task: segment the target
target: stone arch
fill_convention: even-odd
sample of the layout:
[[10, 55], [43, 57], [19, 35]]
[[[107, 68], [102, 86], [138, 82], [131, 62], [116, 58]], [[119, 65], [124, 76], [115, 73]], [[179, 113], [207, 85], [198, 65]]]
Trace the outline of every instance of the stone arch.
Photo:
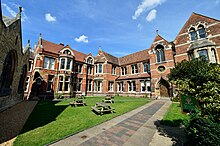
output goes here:
[[22, 73], [21, 73], [18, 87], [18, 93], [20, 94], [24, 92], [24, 87], [25, 81], [27, 74], [27, 64], [26, 64], [24, 65], [23, 65], [22, 69]]
[[0, 96], [4, 96], [12, 94], [11, 93], [11, 89], [12, 91], [11, 87], [13, 80], [13, 78], [15, 70], [17, 63], [17, 52], [14, 50], [10, 50], [5, 59], [3, 64], [3, 68], [0, 78]]
[[162, 78], [160, 78], [160, 79], [157, 83], [156, 87], [159, 91], [159, 96], [162, 97], [171, 97], [171, 86], [168, 81]]

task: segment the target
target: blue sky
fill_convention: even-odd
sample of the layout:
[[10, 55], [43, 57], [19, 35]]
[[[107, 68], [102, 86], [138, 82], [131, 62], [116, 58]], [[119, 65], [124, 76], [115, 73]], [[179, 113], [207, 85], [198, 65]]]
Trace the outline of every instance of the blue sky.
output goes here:
[[174, 40], [176, 36], [190, 15], [194, 12], [218, 19], [220, 19], [220, 0], [26, 0], [2, 0], [2, 4], [3, 14], [12, 18], [18, 11], [18, 6], [23, 6], [22, 21], [23, 46], [26, 44], [28, 39], [30, 39], [32, 47], [37, 41], [40, 33], [42, 33], [42, 38], [55, 43], [64, 43], [65, 45], [69, 44], [74, 49], [87, 54], [91, 52], [96, 57], [99, 48], [117, 57], [119, 57], [145, 49], [149, 48], [156, 35], [156, 30], [158, 29], [160, 35], [169, 41]]

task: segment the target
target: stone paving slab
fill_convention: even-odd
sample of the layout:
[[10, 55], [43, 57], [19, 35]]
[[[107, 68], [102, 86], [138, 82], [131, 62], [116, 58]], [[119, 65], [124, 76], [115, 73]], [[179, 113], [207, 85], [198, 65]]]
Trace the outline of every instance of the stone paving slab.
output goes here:
[[0, 145], [12, 145], [12, 144], [15, 139], [15, 138], [20, 132], [23, 126], [34, 108], [37, 103], [37, 101], [24, 101], [22, 102], [17, 104], [0, 113]]
[[[172, 102], [165, 100], [166, 101], [155, 100], [145, 105], [130, 112], [115, 118], [111, 120], [94, 127], [86, 130], [77, 134], [76, 134], [52, 144], [53, 145], [78, 145], [82, 146], [101, 145], [109, 146], [116, 145], [116, 146], [123, 145], [144, 145], [149, 144], [153, 136], [156, 131], [156, 128], [153, 123], [159, 118], [161, 118], [162, 114], [166, 112], [167, 108], [170, 104]], [[152, 127], [146, 127], [146, 122], [148, 121], [152, 121], [151, 122], [147, 123]], [[154, 114], [157, 112], [158, 116]], [[159, 109], [165, 110], [164, 112]], [[154, 118], [154, 120], [151, 120], [151, 118]]]

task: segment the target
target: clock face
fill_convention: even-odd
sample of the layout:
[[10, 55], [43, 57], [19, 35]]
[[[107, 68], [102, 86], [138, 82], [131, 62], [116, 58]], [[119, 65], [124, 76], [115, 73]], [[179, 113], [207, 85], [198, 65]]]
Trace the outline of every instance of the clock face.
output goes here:
[[164, 66], [160, 66], [157, 68], [159, 72], [164, 72], [165, 71], [165, 67]]

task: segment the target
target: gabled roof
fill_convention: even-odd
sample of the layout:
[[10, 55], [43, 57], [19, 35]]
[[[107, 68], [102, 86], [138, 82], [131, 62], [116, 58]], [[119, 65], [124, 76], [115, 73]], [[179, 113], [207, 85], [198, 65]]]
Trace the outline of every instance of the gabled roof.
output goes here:
[[58, 54], [60, 50], [65, 46], [62, 45], [53, 43], [46, 40], [42, 39], [42, 44], [44, 51], [51, 52], [57, 54]]
[[148, 49], [144, 50], [128, 55], [120, 58], [119, 59], [119, 65], [125, 65], [134, 63], [144, 61], [149, 59], [148, 50]]
[[18, 20], [15, 16], [15, 18], [11, 18], [6, 16], [2, 16], [2, 19], [6, 27], [10, 26], [11, 24]]
[[118, 65], [119, 65], [119, 63], [118, 58], [114, 56], [103, 51], [102, 51], [104, 55], [108, 62]]
[[[153, 44], [157, 42], [161, 43], [158, 41], [160, 41], [164, 43], [164, 44], [168, 46], [170, 43], [168, 41], [158, 34], [157, 34], [151, 46], [151, 48], [153, 48], [155, 44]], [[163, 41], [161, 41], [161, 40], [162, 40]]]
[[186, 32], [186, 31], [190, 25], [194, 24], [194, 26], [197, 22], [201, 21], [199, 22], [206, 22], [210, 24], [211, 23], [220, 22], [219, 20], [209, 17], [193, 12], [184, 25], [178, 34], [178, 35]]
[[76, 61], [84, 62], [84, 60], [87, 56], [87, 55], [81, 52], [74, 50], [73, 51], [75, 58]]

